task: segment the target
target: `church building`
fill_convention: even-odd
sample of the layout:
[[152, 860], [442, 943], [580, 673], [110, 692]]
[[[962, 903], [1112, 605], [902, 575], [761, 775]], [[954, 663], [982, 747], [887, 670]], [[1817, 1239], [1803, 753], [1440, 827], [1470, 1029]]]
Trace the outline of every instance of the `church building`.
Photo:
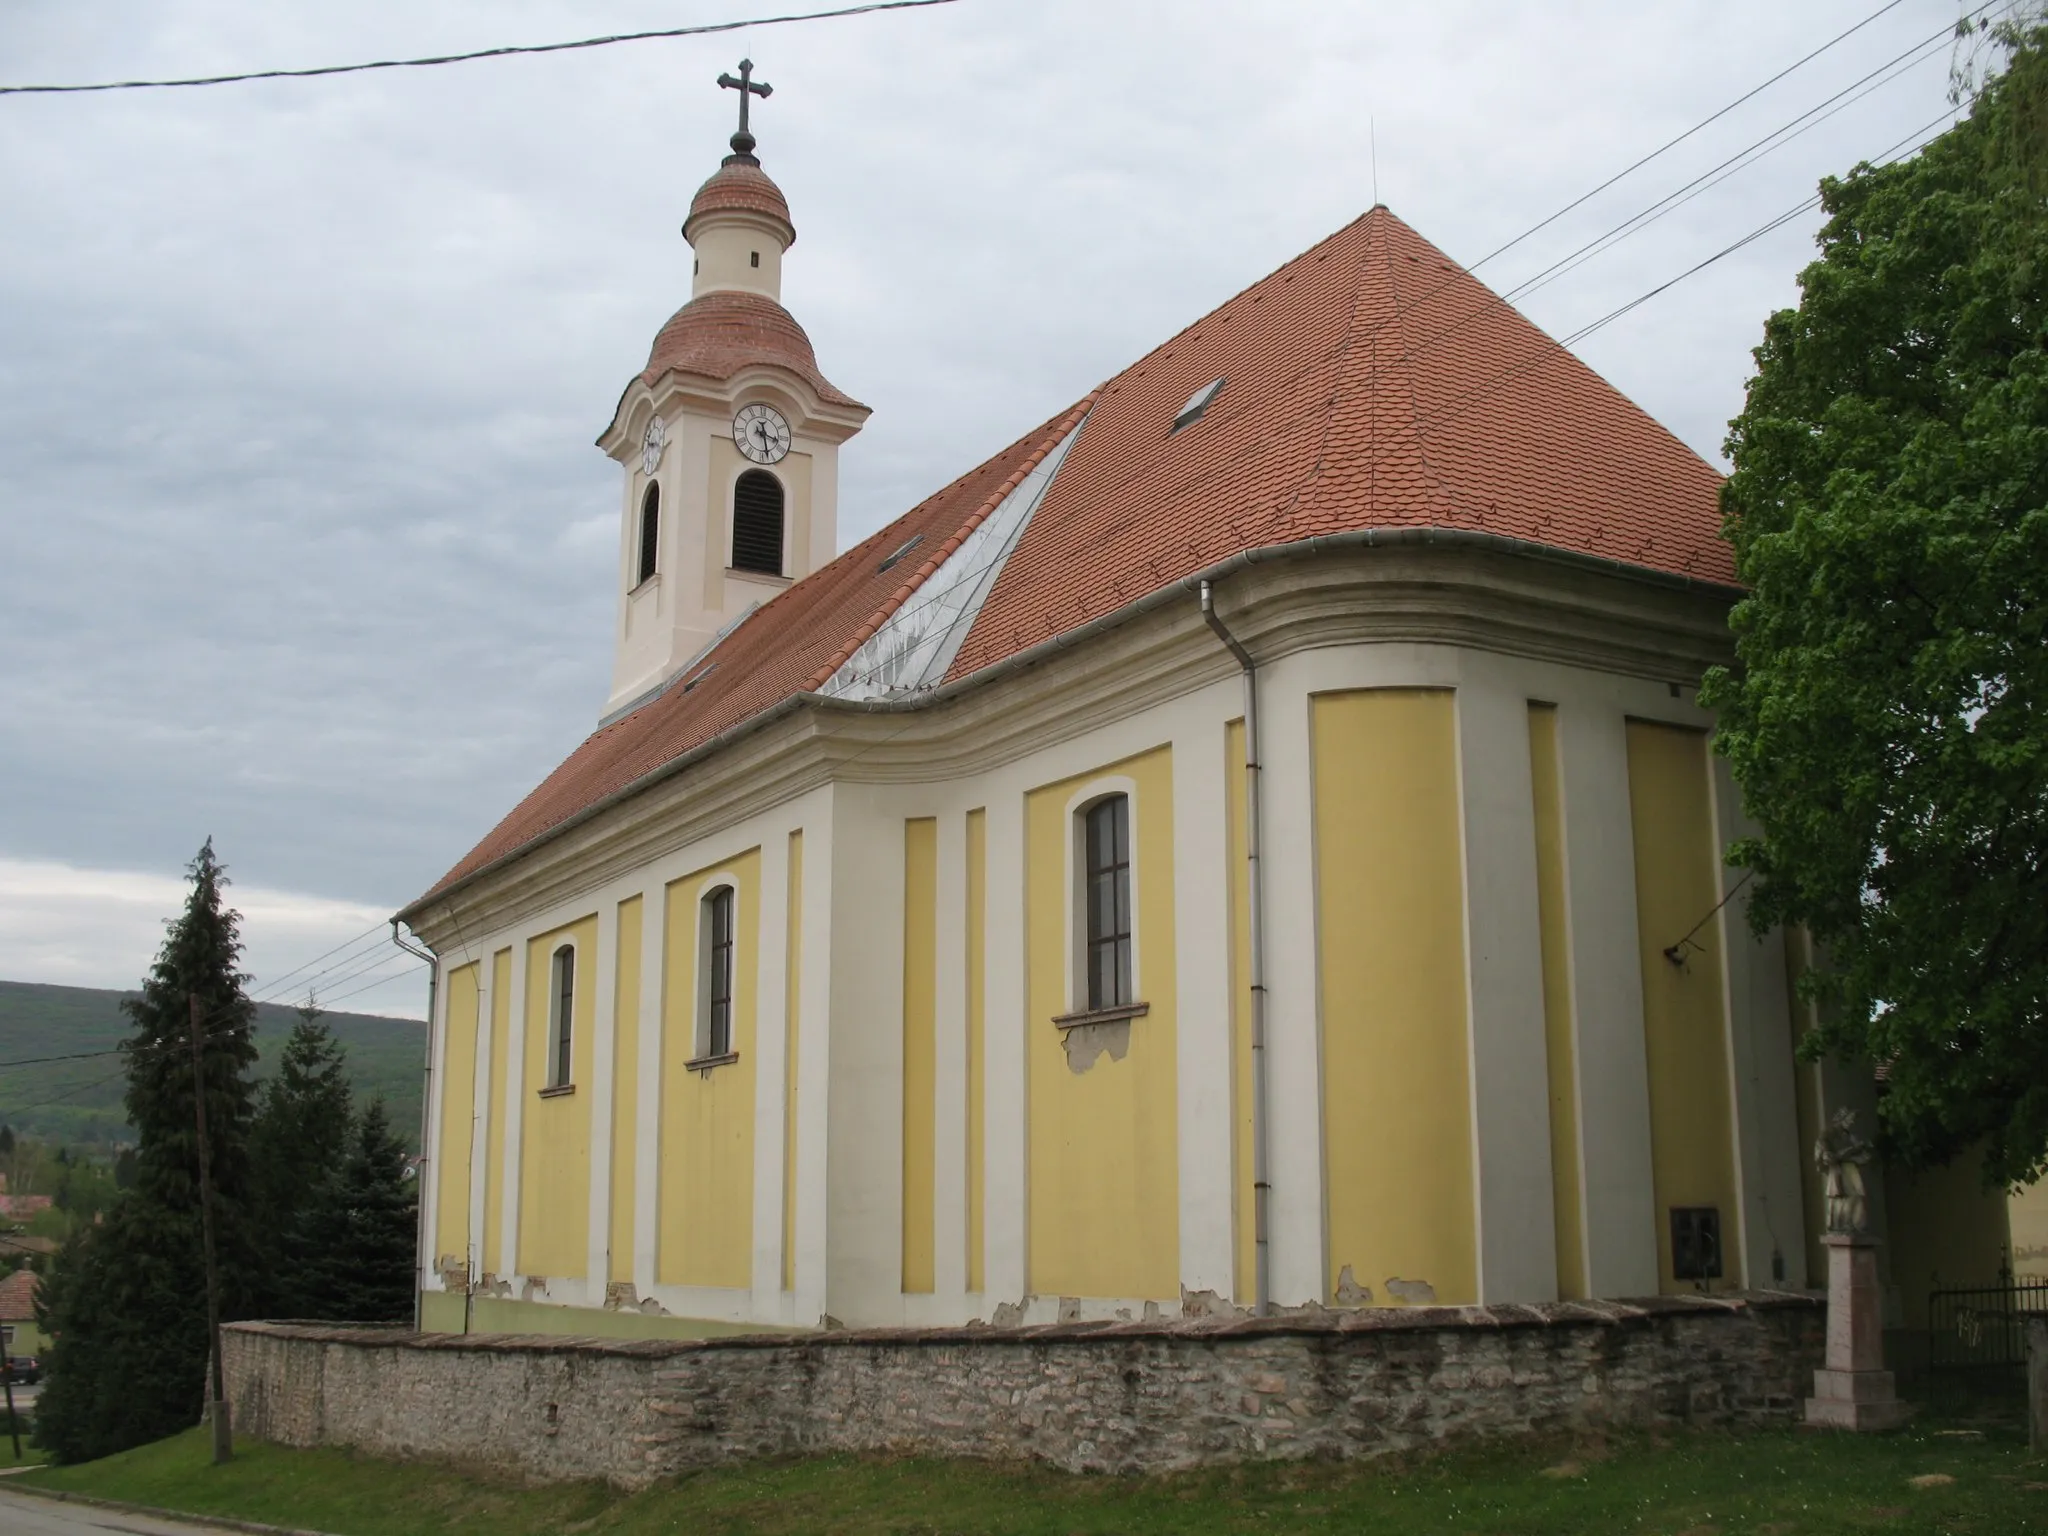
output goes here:
[[1712, 467], [1382, 205], [1371, 208], [848, 550], [838, 549], [838, 461], [869, 417], [779, 300], [797, 226], [743, 126], [687, 211], [692, 296], [659, 331], [596, 441], [620, 468], [611, 692], [592, 735], [401, 917], [436, 954], [421, 1263], [427, 1329], [665, 1336], [828, 1326], [995, 1324], [1644, 1295], [1816, 1283], [1823, 1273], [1809, 1146], [1834, 1103], [1868, 1104], [1870, 1082], [1796, 1062], [1798, 954], [1749, 932], [1723, 848], [1749, 828], [1695, 692], [1704, 668], [1730, 658], [1735, 578]]

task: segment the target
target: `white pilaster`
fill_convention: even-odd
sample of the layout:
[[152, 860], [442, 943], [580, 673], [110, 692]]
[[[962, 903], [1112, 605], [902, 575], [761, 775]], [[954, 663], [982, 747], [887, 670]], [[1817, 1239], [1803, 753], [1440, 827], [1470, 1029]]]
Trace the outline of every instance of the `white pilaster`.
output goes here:
[[1480, 1303], [1555, 1300], [1556, 1268], [1543, 985], [1527, 699], [1511, 677], [1473, 657], [1457, 695], [1466, 897], [1469, 1035]]
[[483, 1233], [485, 1224], [489, 1130], [494, 1116], [502, 1112], [502, 1105], [491, 1102], [490, 1089], [494, 1051], [493, 1032], [495, 972], [492, 952], [486, 949], [479, 959], [477, 1047], [471, 1094], [472, 1129], [469, 1175], [467, 1185], [469, 1212], [466, 1263], [472, 1283], [499, 1258], [483, 1251]]
[[587, 1131], [589, 1180], [588, 1236], [584, 1285], [586, 1304], [602, 1305], [608, 1283], [611, 1240], [611, 1130], [614, 1118], [618, 937], [616, 900], [606, 899], [598, 906], [596, 944], [589, 974], [594, 993], [590, 1115]]
[[1230, 1297], [1234, 1278], [1234, 1147], [1230, 887], [1239, 876], [1228, 861], [1228, 774], [1242, 769], [1225, 761], [1227, 737], [1221, 717], [1185, 726], [1172, 742], [1177, 1038], [1177, 1118], [1179, 1153], [1179, 1271], [1183, 1288]]
[[781, 1311], [782, 1204], [785, 1137], [785, 1069], [787, 1049], [788, 901], [789, 862], [787, 837], [763, 839], [760, 850], [755, 1031], [755, 1117], [751, 1281], [753, 1316], [763, 1320], [779, 1319]]
[[501, 1246], [496, 1273], [503, 1278], [517, 1274], [518, 1235], [526, 1046], [525, 1009], [527, 943], [523, 940], [513, 945], [507, 1041], [504, 1156], [501, 1220]]
[[[966, 1009], [966, 847], [964, 814], [955, 808], [937, 818], [934, 1124], [934, 1300], [960, 1297], [966, 1289], [966, 1130], [967, 1112]], [[941, 1308], [950, 1316], [957, 1307], [956, 1300]]]
[[650, 878], [641, 891], [642, 928], [635, 1147], [633, 1284], [637, 1297], [648, 1297], [657, 1281], [662, 1050], [662, 1013], [667, 931], [666, 892], [660, 878]]
[[984, 1196], [985, 1294], [988, 1309], [1006, 1301], [1022, 1301], [1026, 1291], [1026, 1176], [1028, 1145], [1026, 1118], [1026, 962], [1024, 800], [1018, 792], [990, 796], [986, 824], [986, 892], [984, 1158], [986, 1185]]

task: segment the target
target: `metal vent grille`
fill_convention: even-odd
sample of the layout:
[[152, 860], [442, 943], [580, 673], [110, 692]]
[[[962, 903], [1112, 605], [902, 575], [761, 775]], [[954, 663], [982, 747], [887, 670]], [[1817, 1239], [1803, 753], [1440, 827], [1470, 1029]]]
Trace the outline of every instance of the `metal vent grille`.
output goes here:
[[763, 470], [750, 470], [740, 476], [734, 490], [731, 564], [734, 569], [779, 576], [784, 573], [784, 491], [780, 480]]

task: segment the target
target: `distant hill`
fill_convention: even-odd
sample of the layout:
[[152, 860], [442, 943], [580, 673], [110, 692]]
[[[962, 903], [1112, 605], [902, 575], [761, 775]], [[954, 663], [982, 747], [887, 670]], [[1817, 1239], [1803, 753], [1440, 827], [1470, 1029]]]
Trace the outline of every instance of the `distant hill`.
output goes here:
[[[36, 1136], [72, 1142], [133, 1141], [121, 1103], [126, 1081], [120, 1056], [0, 1069], [0, 1122]], [[119, 1004], [127, 992], [0, 980], [0, 1061], [110, 1050], [131, 1031]], [[395, 1130], [417, 1151], [426, 1026], [419, 1020], [335, 1012], [325, 1019], [346, 1052], [352, 1089], [359, 1103], [381, 1094]], [[297, 1016], [291, 1007], [261, 1003], [257, 1015], [258, 1077], [268, 1076]]]

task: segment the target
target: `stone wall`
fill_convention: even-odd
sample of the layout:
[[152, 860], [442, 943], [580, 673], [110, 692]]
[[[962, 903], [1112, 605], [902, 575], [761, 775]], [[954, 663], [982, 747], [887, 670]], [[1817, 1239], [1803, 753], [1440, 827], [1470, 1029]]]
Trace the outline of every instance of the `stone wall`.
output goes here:
[[490, 1464], [541, 1481], [597, 1477], [630, 1488], [692, 1468], [791, 1453], [891, 1451], [943, 1456], [1038, 1459], [1072, 1471], [1152, 1471], [1247, 1459], [1368, 1456], [1463, 1438], [1678, 1424], [1792, 1422], [1821, 1356], [1823, 1306], [1805, 1295], [1751, 1294], [1533, 1306], [1377, 1309], [1256, 1320], [1058, 1325], [1025, 1329], [891, 1330], [690, 1341], [455, 1335], [247, 1322], [227, 1330], [228, 1388], [239, 1432], [291, 1445], [343, 1445], [374, 1454]]

